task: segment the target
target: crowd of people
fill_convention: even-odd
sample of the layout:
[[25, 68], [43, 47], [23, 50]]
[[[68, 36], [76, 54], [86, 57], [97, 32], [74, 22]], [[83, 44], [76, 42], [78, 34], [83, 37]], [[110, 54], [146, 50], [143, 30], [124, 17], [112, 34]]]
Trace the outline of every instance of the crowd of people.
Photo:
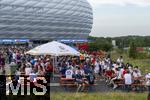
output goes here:
[[126, 89], [129, 89], [129, 85], [130, 87], [132, 83], [140, 83], [140, 79], [142, 76], [141, 71], [138, 66], [133, 66], [133, 65], [128, 63], [126, 64], [123, 63], [123, 57], [121, 56], [122, 57], [118, 58], [116, 62], [112, 62], [111, 66], [108, 67], [108, 65], [105, 70], [105, 74], [103, 75], [105, 75], [107, 79], [106, 78], [106, 82], [110, 85], [112, 84], [113, 85], [113, 89], [116, 89], [117, 87], [117, 83], [116, 85], [115, 81], [120, 80], [124, 80], [124, 83], [126, 87]]
[[[99, 80], [101, 76], [102, 77], [106, 79], [106, 83], [109, 85], [113, 85], [113, 89], [115, 89], [119, 86], [114, 82], [119, 79], [124, 79], [124, 83], [128, 90], [129, 90], [132, 83], [136, 83], [140, 82], [139, 78], [143, 76], [139, 67], [128, 63], [125, 64], [124, 61], [123, 57], [121, 56], [115, 61], [113, 61], [110, 57], [105, 55], [104, 53], [98, 52], [88, 52], [83, 50], [79, 51], [83, 54], [79, 56], [81, 57], [64, 56], [58, 57], [57, 58], [55, 62], [55, 66], [53, 63], [54, 59], [53, 60], [51, 56], [33, 56], [26, 54], [27, 51], [31, 49], [31, 48], [24, 46], [9, 46], [11, 47], [5, 46], [1, 46], [0, 49], [0, 67], [3, 72], [5, 72], [5, 68], [4, 68], [8, 63], [10, 67], [17, 65], [17, 68], [15, 73], [15, 79], [18, 80], [20, 75], [22, 74], [32, 76], [30, 80], [35, 81], [36, 76], [40, 75], [41, 76], [47, 75], [48, 76], [52, 77], [54, 72], [60, 73], [62, 77], [69, 78], [75, 78], [77, 83], [80, 84], [85, 84], [86, 81], [82, 79], [85, 78], [87, 79], [88, 84], [94, 84], [94, 79]], [[149, 82], [150, 77], [146, 77], [146, 78]]]
[[[125, 90], [130, 91], [131, 89], [131, 85], [134, 84], [139, 84], [143, 85], [144, 84], [148, 81], [149, 81], [149, 78], [144, 75], [142, 75], [142, 73], [139, 67], [140, 66], [135, 66], [129, 63], [126, 63], [125, 65], [123, 57], [121, 56], [115, 61], [114, 61], [108, 56], [102, 56], [102, 57], [97, 54], [93, 53], [96, 55], [90, 54], [89, 54], [86, 52], [84, 52], [84, 57], [78, 58], [78, 60], [76, 59], [68, 59], [63, 61], [62, 64], [59, 65], [60, 69], [61, 75], [67, 78], [75, 78], [77, 81], [78, 83], [79, 78], [78, 76], [80, 76], [80, 81], [79, 83], [82, 84], [86, 84], [84, 80], [81, 79], [81, 78], [85, 78], [90, 74], [92, 74], [92, 77], [96, 77], [93, 79], [97, 79], [98, 80], [103, 77], [106, 81], [106, 84], [109, 86], [113, 86], [113, 89], [116, 89], [118, 86], [119, 85], [115, 82], [119, 80], [120, 80], [124, 83], [125, 89]], [[94, 80], [93, 83], [91, 84], [94, 84]], [[90, 83], [90, 80], [89, 81]]]
[[31, 79], [32, 81], [35, 80], [36, 76], [42, 76], [47, 75], [51, 76], [50, 75], [53, 70], [52, 60], [50, 56], [32, 56], [25, 53], [32, 48], [30, 48], [26, 46], [1, 46], [0, 49], [0, 67], [3, 73], [5, 74], [5, 66], [9, 66], [11, 68], [9, 69], [16, 68], [15, 73], [8, 73], [6, 74], [11, 74], [15, 75], [15, 79], [18, 80], [19, 80], [19, 76], [22, 75], [27, 75], [31, 76]]

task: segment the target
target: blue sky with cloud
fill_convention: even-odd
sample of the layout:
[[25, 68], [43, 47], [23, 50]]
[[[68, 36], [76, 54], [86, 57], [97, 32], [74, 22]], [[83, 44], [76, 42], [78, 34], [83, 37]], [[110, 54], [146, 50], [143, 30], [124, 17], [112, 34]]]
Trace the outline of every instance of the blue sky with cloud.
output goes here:
[[113, 37], [117, 36], [136, 35], [150, 35], [150, 0], [88, 0], [91, 4], [93, 8], [94, 16], [94, 23], [91, 35], [96, 36]]

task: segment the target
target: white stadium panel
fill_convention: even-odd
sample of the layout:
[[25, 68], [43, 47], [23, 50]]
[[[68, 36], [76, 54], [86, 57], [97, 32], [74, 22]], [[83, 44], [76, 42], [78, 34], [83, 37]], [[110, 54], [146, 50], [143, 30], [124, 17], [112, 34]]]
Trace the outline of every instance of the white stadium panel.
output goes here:
[[88, 0], [0, 0], [0, 38], [24, 38], [35, 39], [33, 38], [41, 39], [39, 38], [45, 39], [43, 38], [51, 39], [64, 38], [62, 39], [69, 38], [73, 39], [76, 38], [87, 38], [87, 37], [91, 31], [92, 26], [93, 22], [93, 14], [92, 9], [90, 5], [87, 1]]

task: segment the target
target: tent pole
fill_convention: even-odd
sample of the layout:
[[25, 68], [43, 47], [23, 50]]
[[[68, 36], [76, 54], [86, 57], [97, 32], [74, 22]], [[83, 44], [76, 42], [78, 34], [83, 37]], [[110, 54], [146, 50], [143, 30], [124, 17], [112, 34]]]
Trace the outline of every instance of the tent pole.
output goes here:
[[55, 66], [54, 62], [55, 56], [53, 56], [53, 81], [54, 79], [54, 66]]

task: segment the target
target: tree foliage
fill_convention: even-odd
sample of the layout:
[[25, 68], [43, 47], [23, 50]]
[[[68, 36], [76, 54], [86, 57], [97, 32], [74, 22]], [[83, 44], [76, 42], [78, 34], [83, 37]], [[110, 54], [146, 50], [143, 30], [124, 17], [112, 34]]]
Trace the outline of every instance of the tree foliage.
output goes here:
[[122, 47], [129, 47], [131, 42], [134, 41], [134, 43], [135, 43], [137, 47], [150, 47], [150, 36], [126, 36], [122, 37], [116, 37], [112, 39], [116, 40], [116, 43], [119, 48]]
[[129, 55], [130, 58], [136, 58], [137, 56], [137, 54], [136, 45], [134, 41], [133, 40], [130, 44]]
[[150, 36], [123, 36], [121, 37], [112, 37], [114, 38], [106, 37], [108, 38], [100, 37], [89, 37], [89, 40], [94, 41], [98, 41], [96, 40], [101, 41], [107, 41], [109, 43], [113, 43], [110, 41], [115, 40], [116, 40], [116, 45], [119, 46], [117, 47], [121, 49], [126, 47], [130, 47], [130, 44], [133, 40], [134, 42], [135, 43], [137, 47], [150, 47]]
[[96, 39], [96, 40], [89, 43], [89, 51], [96, 51], [103, 50], [107, 52], [111, 50], [113, 46], [112, 45], [110, 40], [109, 39], [107, 40], [104, 38], [100, 38], [102, 39]]

